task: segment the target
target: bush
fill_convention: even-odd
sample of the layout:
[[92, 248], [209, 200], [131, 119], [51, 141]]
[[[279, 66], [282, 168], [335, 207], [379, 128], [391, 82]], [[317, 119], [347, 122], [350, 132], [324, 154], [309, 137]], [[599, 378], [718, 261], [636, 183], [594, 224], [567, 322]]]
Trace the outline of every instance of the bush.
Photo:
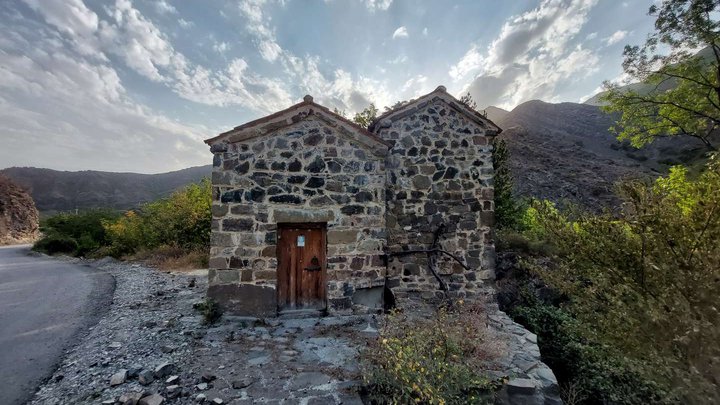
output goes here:
[[396, 313], [386, 316], [377, 341], [371, 343], [363, 354], [363, 376], [370, 397], [378, 403], [412, 403], [445, 404], [492, 403], [492, 394], [499, 385], [485, 372], [499, 351], [485, 325], [482, 308], [476, 307], [465, 307], [460, 305], [459, 309], [449, 311], [441, 308], [433, 319], [414, 319], [402, 314]]
[[51, 254], [58, 253], [72, 254], [78, 256], [86, 256], [101, 247], [110, 243], [102, 221], [115, 220], [119, 215], [116, 211], [99, 209], [81, 212], [77, 214], [62, 213], [48, 218], [41, 222], [41, 230], [45, 236], [35, 244], [34, 249], [40, 251]]
[[222, 314], [222, 310], [217, 302], [210, 299], [207, 299], [203, 301], [195, 304], [194, 303], [193, 308], [201, 312], [203, 316], [203, 320], [205, 324], [213, 324], [221, 318]]
[[660, 386], [644, 378], [639, 365], [601, 345], [588, 342], [577, 329], [586, 327], [578, 322], [568, 313], [560, 308], [535, 301], [529, 305], [514, 308], [510, 315], [538, 336], [538, 344], [541, 351], [543, 361], [552, 368], [563, 388], [572, 388], [576, 403], [591, 404], [640, 404], [669, 402]]
[[207, 179], [197, 184], [192, 184], [174, 193], [169, 197], [146, 204], [138, 211], [129, 211], [123, 216], [117, 220], [104, 222], [104, 226], [109, 236], [110, 242], [110, 253], [116, 257], [133, 254], [141, 250], [150, 250], [162, 247], [177, 247], [187, 252], [194, 251], [205, 251], [209, 248], [211, 221], [211, 185]]
[[48, 254], [56, 254], [61, 253], [74, 255], [78, 248], [78, 244], [76, 240], [71, 237], [57, 234], [51, 234], [45, 236], [36, 242], [33, 248], [34, 250]]
[[[685, 168], [676, 167], [653, 183], [627, 182], [619, 186], [624, 202], [621, 214], [560, 213], [548, 204], [533, 203], [526, 237], [531, 241], [545, 241], [553, 246], [550, 266], [529, 256], [524, 262], [549, 285], [569, 299], [563, 311], [574, 320], [559, 330], [542, 330], [555, 324], [550, 318], [535, 322], [533, 316], [518, 310], [515, 314], [527, 325], [534, 325], [544, 334], [562, 343], [560, 347], [547, 353], [577, 350], [575, 357], [563, 362], [558, 374], [585, 374], [580, 384], [591, 397], [619, 403], [658, 402], [651, 392], [663, 393], [664, 398], [687, 403], [707, 403], [720, 401], [716, 379], [720, 372], [720, 314], [717, 310], [717, 291], [720, 272], [720, 166], [712, 162], [696, 179], [690, 179]], [[646, 387], [633, 394], [627, 384]], [[558, 335], [572, 335], [567, 342]]]

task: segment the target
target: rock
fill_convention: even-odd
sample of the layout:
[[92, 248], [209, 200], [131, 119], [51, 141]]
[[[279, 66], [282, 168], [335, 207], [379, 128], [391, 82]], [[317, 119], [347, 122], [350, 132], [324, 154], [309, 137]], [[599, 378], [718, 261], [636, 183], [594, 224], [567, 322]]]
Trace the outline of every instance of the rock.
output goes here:
[[235, 389], [242, 389], [247, 387], [251, 385], [253, 382], [250, 378], [244, 378], [240, 380], [236, 380], [232, 382], [232, 387]]
[[160, 347], [162, 352], [167, 354], [171, 353], [176, 349], [172, 346], [168, 345], [164, 345]]
[[102, 401], [102, 404], [107, 405], [113, 405], [117, 402], [116, 401], [115, 399], [108, 399], [110, 400], [106, 400]]
[[22, 242], [26, 243], [33, 242], [39, 235], [39, 213], [32, 198], [26, 190], [16, 184], [7, 177], [0, 175], [0, 244]]
[[168, 385], [170, 386], [166, 386], [165, 390], [169, 398], [174, 398], [178, 397], [181, 393], [181, 389], [179, 385]]
[[535, 383], [532, 379], [516, 378], [511, 380], [507, 384], [507, 389], [509, 394], [513, 394], [532, 395], [535, 391]]
[[111, 342], [108, 346], [108, 348], [115, 349], [123, 347], [121, 346], [123, 345], [119, 342]]
[[154, 371], [154, 374], [155, 378], [163, 378], [169, 376], [175, 369], [175, 368], [174, 364], [168, 362], [164, 362], [156, 367]]
[[219, 405], [224, 403], [224, 402], [221, 398], [217, 398], [217, 397], [212, 400], [213, 405], [214, 404], [215, 404]]
[[168, 384], [176, 384], [178, 381], [179, 383], [179, 376], [175, 375], [173, 375], [166, 379], [165, 383]]
[[136, 405], [142, 396], [142, 393], [134, 392], [129, 392], [131, 393], [126, 393], [121, 395], [118, 400], [118, 402], [122, 405]]
[[209, 373], [205, 373], [201, 376], [201, 380], [204, 382], [211, 382], [215, 380], [216, 378], [217, 377], [213, 374]]
[[196, 388], [201, 391], [204, 391], [208, 389], [208, 383], [203, 382], [196, 385]]
[[142, 367], [138, 365], [131, 365], [127, 370], [127, 377], [128, 379], [132, 379], [137, 378], [139, 374], [142, 370]]
[[205, 394], [200, 393], [195, 397], [195, 401], [199, 403], [201, 403], [205, 402], [207, 398]]
[[150, 370], [142, 370], [138, 375], [138, 382], [142, 385], [148, 385], [154, 381], [154, 373]]
[[159, 405], [163, 403], [165, 399], [164, 397], [158, 394], [151, 394], [153, 395], [146, 396], [142, 398], [138, 401], [138, 405]]
[[125, 382], [127, 378], [127, 371], [126, 369], [122, 369], [116, 373], [111, 376], [110, 381], [110, 386], [116, 386], [121, 384]]

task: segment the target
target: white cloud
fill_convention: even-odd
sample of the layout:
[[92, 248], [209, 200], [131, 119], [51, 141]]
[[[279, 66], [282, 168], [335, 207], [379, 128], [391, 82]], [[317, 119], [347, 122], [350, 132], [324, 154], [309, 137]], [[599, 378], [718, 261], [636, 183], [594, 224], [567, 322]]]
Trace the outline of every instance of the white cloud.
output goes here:
[[185, 20], [186, 19], [181, 18], [179, 19], [178, 20], [178, 24], [184, 29], [192, 27], [194, 24], [193, 22]]
[[219, 53], [225, 53], [229, 48], [229, 44], [226, 42], [215, 42], [213, 45], [213, 50], [214, 50]]
[[166, 0], [162, 0], [158, 1], [155, 1], [155, 7], [159, 14], [175, 14], [177, 13], [177, 9], [173, 6], [169, 4]]
[[455, 81], [461, 80], [468, 74], [482, 67], [483, 56], [481, 54], [477, 46], [473, 45], [466, 53], [456, 64], [452, 66], [449, 72], [450, 77]]
[[[41, 31], [38, 38], [15, 37], [0, 44], [3, 61], [0, 77], [0, 131], [3, 135], [3, 146], [0, 150], [0, 160], [6, 165], [38, 166], [69, 170], [94, 169], [104, 170], [156, 172], [178, 169], [207, 162], [207, 152], [200, 139], [207, 137], [209, 129], [201, 126], [182, 124], [133, 101], [126, 92], [116, 71], [106, 64], [85, 60], [53, 39], [53, 33]], [[32, 49], [18, 53], [19, 41], [33, 45]]]
[[597, 38], [598, 37], [598, 33], [596, 32], [592, 32], [586, 36], [586, 40], [592, 40]]
[[[69, 12], [62, 8], [63, 3], [58, 0], [52, 0], [58, 3], [51, 7], [37, 8], [48, 23], [68, 34], [71, 40], [77, 42], [82, 41], [84, 45], [98, 55], [104, 55], [100, 49], [106, 49], [122, 59], [126, 65], [139, 74], [153, 81], [164, 84], [180, 96], [191, 101], [216, 106], [239, 105], [258, 111], [270, 112], [286, 106], [291, 103], [291, 98], [279, 80], [267, 78], [249, 71], [240, 76], [229, 77], [231, 66], [224, 70], [216, 71], [192, 63], [181, 53], [174, 49], [168, 38], [146, 17], [133, 7], [129, 0], [116, 0], [114, 7], [106, 8], [112, 20], [92, 23], [98, 19], [97, 15], [88, 9], [80, 1], [69, 6], [75, 11]], [[250, 2], [247, 10], [252, 19], [262, 19], [262, 15], [258, 8], [263, 2]], [[87, 28], [79, 35], [77, 29], [71, 29], [76, 25]], [[79, 24], [75, 15], [82, 15], [83, 24]]]
[[274, 62], [282, 52], [282, 48], [278, 44], [271, 40], [262, 40], [259, 45], [259, 50], [262, 57], [267, 61]]
[[607, 46], [612, 45], [617, 43], [621, 41], [627, 36], [628, 32], [623, 30], [618, 30], [611, 35], [605, 38], [604, 39], [604, 40]]
[[599, 59], [594, 53], [580, 46], [570, 47], [570, 42], [574, 40], [587, 20], [589, 11], [598, 0], [544, 0], [538, 7], [507, 19], [503, 25], [500, 33], [491, 43], [485, 52], [481, 52], [477, 45], [472, 45], [466, 53], [456, 64], [452, 65], [448, 73], [453, 80], [458, 81], [470, 73], [474, 73], [475, 77], [463, 92], [469, 91], [479, 106], [496, 105], [507, 108], [511, 108], [520, 103], [534, 98], [550, 99], [554, 97], [557, 86], [577, 78], [595, 70]]
[[428, 29], [426, 26], [424, 29], [423, 27], [422, 34], [423, 36], [427, 36], [428, 34]]
[[377, 10], [384, 11], [385, 11], [389, 8], [393, 1], [394, 0], [364, 0], [365, 5], [369, 11], [373, 12]]
[[409, 36], [407, 30], [408, 29], [404, 26], [399, 26], [394, 32], [392, 36], [393, 39], [402, 38], [406, 38]]

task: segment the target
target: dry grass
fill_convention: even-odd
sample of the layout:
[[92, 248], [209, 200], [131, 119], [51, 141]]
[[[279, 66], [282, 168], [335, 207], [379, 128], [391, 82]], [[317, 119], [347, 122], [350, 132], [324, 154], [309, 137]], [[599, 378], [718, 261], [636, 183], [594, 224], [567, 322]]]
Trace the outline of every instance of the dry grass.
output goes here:
[[154, 249], [143, 250], [133, 255], [126, 257], [126, 259], [140, 261], [164, 271], [188, 271], [206, 268], [207, 264], [208, 256], [207, 252], [198, 250], [189, 250], [174, 246], [162, 246]]

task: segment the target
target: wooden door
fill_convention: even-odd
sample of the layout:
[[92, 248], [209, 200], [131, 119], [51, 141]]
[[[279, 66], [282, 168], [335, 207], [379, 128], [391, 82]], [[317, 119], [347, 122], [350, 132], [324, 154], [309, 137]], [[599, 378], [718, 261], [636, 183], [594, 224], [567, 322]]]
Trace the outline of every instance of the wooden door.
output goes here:
[[277, 255], [278, 259], [278, 311], [308, 309], [325, 310], [326, 304], [326, 224], [279, 224], [278, 231]]

